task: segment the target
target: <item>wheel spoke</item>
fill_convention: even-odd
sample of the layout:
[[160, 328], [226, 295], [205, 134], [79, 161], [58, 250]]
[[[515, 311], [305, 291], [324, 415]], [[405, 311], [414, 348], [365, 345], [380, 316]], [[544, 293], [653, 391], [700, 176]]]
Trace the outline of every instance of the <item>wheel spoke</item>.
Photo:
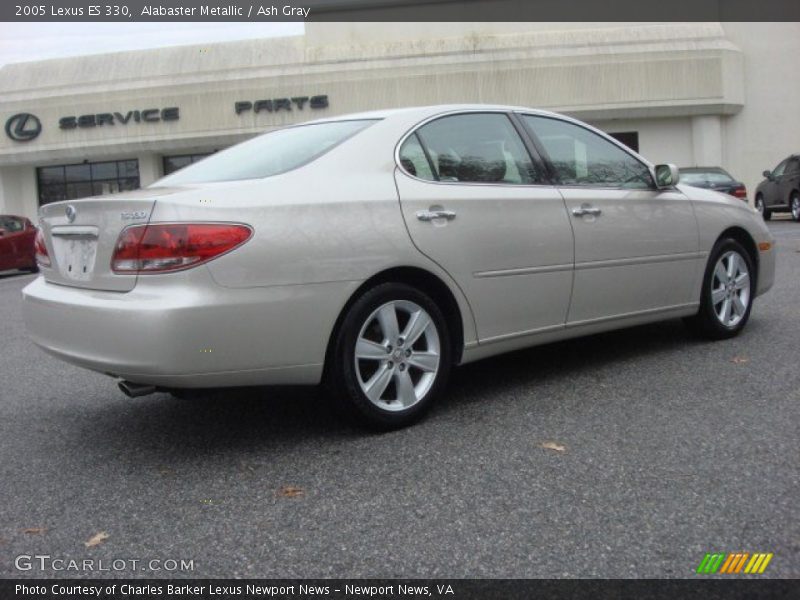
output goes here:
[[425, 311], [419, 310], [412, 314], [406, 327], [401, 335], [404, 340], [405, 346], [409, 347], [413, 345], [425, 331], [431, 323], [430, 318]]
[[383, 360], [387, 359], [387, 350], [385, 346], [364, 338], [360, 338], [357, 342], [356, 349], [356, 358], [366, 360]]
[[750, 282], [749, 274], [745, 272], [740, 274], [735, 281], [735, 288], [738, 290], [749, 288]]
[[417, 400], [415, 388], [412, 380], [408, 371], [402, 371], [396, 370], [394, 375], [396, 390], [397, 388], [397, 400], [405, 407], [414, 404]]
[[736, 274], [738, 266], [738, 254], [733, 253], [729, 255], [727, 269], [727, 277], [728, 281], [733, 280]]
[[736, 294], [734, 294], [732, 299], [733, 301], [733, 310], [736, 316], [741, 317], [745, 314], [745, 306], [743, 302], [740, 297]]
[[415, 367], [425, 372], [434, 372], [437, 370], [439, 362], [439, 355], [432, 352], [413, 352], [406, 362], [411, 366]]
[[719, 261], [715, 268], [715, 274], [720, 283], [725, 284], [728, 280], [728, 276], [722, 261]]
[[387, 364], [382, 365], [364, 386], [364, 391], [371, 401], [375, 402], [379, 401], [392, 378], [393, 372], [392, 368]]
[[382, 307], [379, 311], [377, 316], [384, 339], [393, 343], [397, 338], [399, 334], [399, 328], [396, 311], [394, 303], [389, 303]]
[[731, 310], [731, 302], [729, 298], [726, 298], [722, 305], [720, 316], [720, 320], [727, 326], [730, 320]]
[[712, 304], [715, 306], [721, 302], [726, 298], [726, 288], [722, 286], [722, 288], [712, 291]]

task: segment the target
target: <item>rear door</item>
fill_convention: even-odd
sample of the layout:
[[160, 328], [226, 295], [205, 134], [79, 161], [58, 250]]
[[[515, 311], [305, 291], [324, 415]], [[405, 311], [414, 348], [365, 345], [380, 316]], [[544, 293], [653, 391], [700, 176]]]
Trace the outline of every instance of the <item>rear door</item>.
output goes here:
[[541, 168], [528, 151], [509, 115], [501, 112], [473, 112], [440, 117], [425, 124], [405, 140], [399, 151], [400, 168], [395, 171], [404, 220], [415, 245], [451, 275], [466, 295], [475, 315], [479, 339], [483, 341], [528, 334], [564, 326], [572, 283], [573, 244], [572, 233], [563, 200], [555, 187], [546, 182]]
[[13, 238], [13, 231], [10, 231], [12, 224], [9, 217], [0, 216], [0, 271], [12, 269], [16, 268], [17, 260]]
[[677, 190], [658, 190], [654, 187], [649, 167], [618, 144], [581, 125], [549, 116], [525, 115], [522, 120], [532, 131], [560, 181], [559, 189], [564, 197], [574, 231], [575, 241], [575, 278], [568, 323], [574, 325], [683, 306], [697, 300], [695, 279], [706, 258], [699, 250], [698, 229], [691, 200]]

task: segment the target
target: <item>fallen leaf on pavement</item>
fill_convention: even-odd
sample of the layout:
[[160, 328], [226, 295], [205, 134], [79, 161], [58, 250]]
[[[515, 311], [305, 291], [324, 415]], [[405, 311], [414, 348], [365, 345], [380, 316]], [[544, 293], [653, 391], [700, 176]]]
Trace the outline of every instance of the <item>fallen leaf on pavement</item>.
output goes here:
[[37, 527], [35, 528], [26, 528], [22, 530], [22, 533], [27, 534], [42, 534], [46, 532], [48, 528], [41, 527]]
[[98, 533], [91, 537], [88, 541], [84, 542], [85, 547], [90, 548], [98, 545], [102, 543], [111, 536], [107, 532], [103, 531]]
[[731, 359], [731, 363], [732, 362], [736, 364], [741, 364], [749, 362], [749, 358], [745, 357], [735, 357]]
[[290, 498], [302, 496], [306, 493], [304, 491], [302, 488], [291, 486], [284, 486], [279, 490], [278, 494], [281, 496]]
[[566, 447], [553, 441], [547, 441], [540, 444], [541, 448], [547, 449], [562, 453], [566, 451]]

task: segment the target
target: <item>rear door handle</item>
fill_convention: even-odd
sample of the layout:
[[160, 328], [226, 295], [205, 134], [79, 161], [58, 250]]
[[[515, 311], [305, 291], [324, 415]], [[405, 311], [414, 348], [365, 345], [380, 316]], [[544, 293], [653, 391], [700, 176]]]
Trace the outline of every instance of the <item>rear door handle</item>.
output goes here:
[[576, 216], [581, 216], [588, 215], [597, 216], [601, 214], [602, 210], [599, 208], [593, 207], [588, 204], [584, 204], [579, 207], [572, 209], [572, 214]]
[[455, 211], [443, 210], [430, 210], [426, 211], [418, 211], [416, 215], [419, 221], [431, 221], [435, 219], [443, 218], [449, 221], [455, 219], [456, 215]]

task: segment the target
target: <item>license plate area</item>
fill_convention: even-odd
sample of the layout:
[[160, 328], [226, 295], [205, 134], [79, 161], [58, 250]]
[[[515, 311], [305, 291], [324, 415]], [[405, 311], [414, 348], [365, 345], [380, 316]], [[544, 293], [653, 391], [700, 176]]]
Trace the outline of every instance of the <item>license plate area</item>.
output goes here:
[[77, 281], [89, 281], [92, 277], [94, 271], [97, 251], [97, 237], [96, 228], [76, 228], [72, 230], [52, 231], [52, 237], [56, 262], [63, 277]]

